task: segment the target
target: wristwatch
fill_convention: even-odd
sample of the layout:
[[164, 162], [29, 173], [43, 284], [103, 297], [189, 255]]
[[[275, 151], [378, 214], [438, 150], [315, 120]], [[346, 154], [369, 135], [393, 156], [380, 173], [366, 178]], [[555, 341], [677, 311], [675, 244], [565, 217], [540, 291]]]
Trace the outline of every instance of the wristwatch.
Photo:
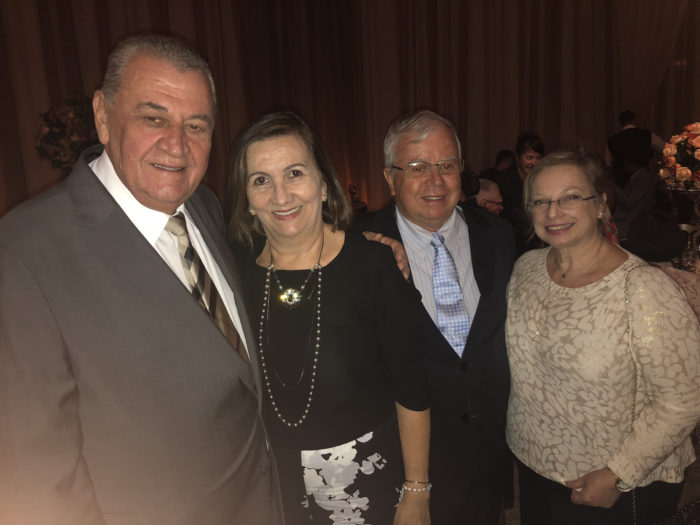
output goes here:
[[610, 471], [615, 478], [614, 485], [618, 491], [623, 493], [632, 491], [634, 487], [631, 485], [626, 483], [613, 471], [608, 467], [604, 467]]
[[621, 478], [617, 477], [615, 480], [615, 486], [617, 490], [623, 493], [628, 492], [629, 492], [634, 489], [633, 488], [632, 486], [624, 482]]

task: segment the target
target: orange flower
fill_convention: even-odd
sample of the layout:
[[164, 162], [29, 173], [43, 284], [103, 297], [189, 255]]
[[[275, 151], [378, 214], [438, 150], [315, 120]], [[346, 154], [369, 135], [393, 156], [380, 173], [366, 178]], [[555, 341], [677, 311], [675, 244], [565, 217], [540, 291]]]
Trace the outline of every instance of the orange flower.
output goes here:
[[690, 180], [692, 175], [692, 172], [688, 168], [678, 165], [676, 167], [676, 179], [679, 181], [683, 181]]
[[669, 179], [671, 175], [671, 171], [667, 168], [661, 168], [659, 171], [659, 177], [663, 180]]
[[694, 134], [695, 135], [700, 135], [700, 122], [694, 122], [696, 123], [689, 124], [685, 126], [684, 130]]
[[675, 145], [673, 144], [667, 143], [663, 150], [663, 155], [667, 157], [673, 156], [677, 154], [677, 149]]
[[669, 141], [670, 143], [675, 145], [676, 144], [683, 140], [685, 138], [681, 135], [672, 135]]

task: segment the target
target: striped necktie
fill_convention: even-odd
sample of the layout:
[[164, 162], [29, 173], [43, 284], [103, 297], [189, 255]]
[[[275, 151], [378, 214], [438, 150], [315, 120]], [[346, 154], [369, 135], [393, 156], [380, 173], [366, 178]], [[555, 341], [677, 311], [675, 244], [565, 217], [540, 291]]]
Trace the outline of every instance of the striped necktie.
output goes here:
[[196, 251], [192, 245], [187, 231], [185, 217], [179, 212], [177, 215], [170, 218], [164, 229], [176, 236], [181, 261], [189, 288], [192, 294], [201, 307], [205, 309], [218, 328], [237, 352], [248, 363], [249, 357], [234, 325], [209, 274]]
[[431, 243], [435, 251], [435, 256], [433, 270], [433, 288], [434, 298], [437, 314], [437, 326], [458, 355], [462, 357], [470, 327], [470, 321], [458, 277], [458, 272], [453, 258], [444, 243], [444, 238], [441, 234], [433, 232]]

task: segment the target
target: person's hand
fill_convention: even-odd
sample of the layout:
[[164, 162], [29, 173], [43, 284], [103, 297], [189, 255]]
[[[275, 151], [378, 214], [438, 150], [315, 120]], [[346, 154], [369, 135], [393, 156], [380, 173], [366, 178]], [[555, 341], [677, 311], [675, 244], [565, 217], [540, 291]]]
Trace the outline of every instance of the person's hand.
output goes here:
[[391, 248], [398, 267], [407, 281], [410, 274], [410, 269], [408, 257], [402, 243], [397, 240], [374, 232], [366, 231], [362, 234], [369, 240], [379, 242], [388, 246]]
[[578, 479], [566, 482], [566, 486], [572, 489], [571, 501], [576, 504], [608, 508], [612, 507], [620, 496], [620, 493], [615, 486], [615, 476], [613, 472], [607, 468], [603, 468], [589, 473]]
[[418, 493], [406, 491], [403, 498], [399, 503], [394, 518], [393, 525], [430, 525], [429, 506], [429, 492], [420, 492]]

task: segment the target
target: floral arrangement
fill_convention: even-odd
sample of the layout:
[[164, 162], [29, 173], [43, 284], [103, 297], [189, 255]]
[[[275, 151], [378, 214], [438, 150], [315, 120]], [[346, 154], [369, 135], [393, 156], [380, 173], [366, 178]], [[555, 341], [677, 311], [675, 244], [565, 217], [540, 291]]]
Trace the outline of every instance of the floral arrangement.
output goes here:
[[98, 142], [97, 133], [95, 127], [91, 98], [83, 96], [76, 96], [67, 98], [60, 106], [51, 109], [39, 117], [39, 128], [37, 133], [35, 145], [40, 157], [49, 161], [54, 168], [60, 169], [67, 174], [71, 169], [84, 149]]
[[686, 190], [696, 189], [700, 191], [700, 122], [686, 125], [680, 134], [672, 136], [663, 151], [662, 166], [658, 174], [668, 188]]

